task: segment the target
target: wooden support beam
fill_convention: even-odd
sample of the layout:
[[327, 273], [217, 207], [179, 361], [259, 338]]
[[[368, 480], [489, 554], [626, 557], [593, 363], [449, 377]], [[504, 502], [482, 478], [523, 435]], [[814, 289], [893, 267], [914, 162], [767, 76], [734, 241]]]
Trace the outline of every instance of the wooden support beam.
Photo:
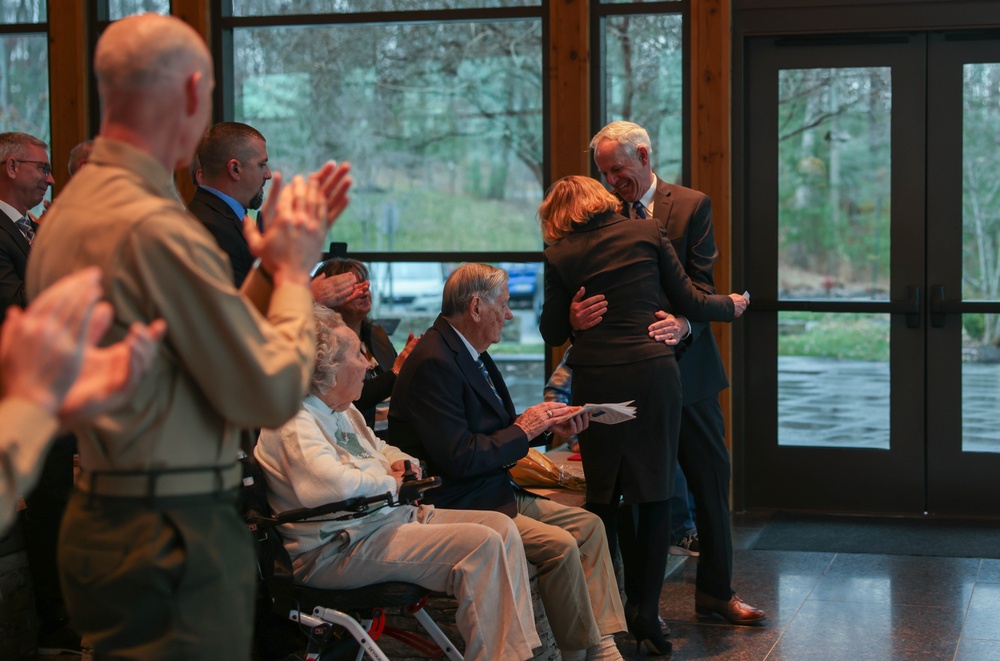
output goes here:
[[[549, 4], [549, 127], [549, 182], [574, 174], [587, 174], [590, 170], [590, 159], [586, 148], [590, 138], [590, 3], [586, 0], [553, 0]], [[546, 375], [559, 364], [565, 349], [565, 345], [549, 352]]]
[[586, 148], [590, 137], [589, 96], [589, 0], [552, 0], [549, 5], [549, 69], [548, 74], [550, 109], [549, 120], [550, 180], [554, 181], [564, 176], [589, 173], [589, 159]]
[[172, 14], [186, 22], [202, 35], [211, 49], [210, 12], [208, 0], [171, 0], [171, 6]]
[[[731, 241], [731, 161], [730, 138], [731, 114], [731, 0], [691, 0], [690, 51], [691, 55], [690, 96], [691, 135], [690, 142], [692, 187], [709, 195], [712, 201], [715, 239], [721, 255], [714, 272], [716, 286], [721, 294], [731, 291], [732, 246]], [[731, 371], [732, 357], [731, 325], [714, 323], [713, 327], [726, 369]], [[732, 448], [731, 423], [732, 408], [730, 394], [726, 389], [720, 396], [727, 432], [727, 444]]]
[[[171, 0], [172, 14], [192, 26], [205, 40], [211, 50], [210, 10], [208, 0]], [[175, 183], [182, 200], [186, 202], [192, 199], [196, 188], [187, 169], [180, 169], [175, 172]], [[216, 81], [217, 86], [222, 81]]]
[[49, 76], [51, 127], [50, 159], [53, 165], [53, 173], [56, 183], [52, 192], [54, 198], [69, 179], [67, 167], [70, 152], [76, 144], [92, 137], [89, 133], [90, 121], [90, 48], [88, 40], [87, 8], [88, 4], [79, 0], [49, 0]]
[[[549, 118], [547, 134], [549, 139], [549, 182], [570, 175], [586, 175], [589, 171], [589, 157], [586, 147], [590, 139], [589, 36], [589, 9], [591, 0], [551, 0], [549, 7], [549, 55], [548, 70]], [[553, 348], [549, 353], [545, 371], [547, 376], [560, 361], [566, 346]]]

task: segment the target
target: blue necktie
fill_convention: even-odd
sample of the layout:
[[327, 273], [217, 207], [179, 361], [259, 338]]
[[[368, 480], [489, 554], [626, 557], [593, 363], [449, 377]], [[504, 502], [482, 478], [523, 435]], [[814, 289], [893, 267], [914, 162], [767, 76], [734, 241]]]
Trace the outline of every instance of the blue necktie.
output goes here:
[[33, 241], [35, 233], [31, 223], [27, 215], [15, 221], [13, 221], [30, 245]]
[[631, 204], [634, 210], [634, 217], [639, 219], [643, 219], [647, 218], [646, 210], [641, 201], [636, 201]]
[[481, 358], [477, 358], [476, 363], [484, 376], [493, 393], [503, 405], [503, 401], [499, 394], [485, 365], [485, 364]]

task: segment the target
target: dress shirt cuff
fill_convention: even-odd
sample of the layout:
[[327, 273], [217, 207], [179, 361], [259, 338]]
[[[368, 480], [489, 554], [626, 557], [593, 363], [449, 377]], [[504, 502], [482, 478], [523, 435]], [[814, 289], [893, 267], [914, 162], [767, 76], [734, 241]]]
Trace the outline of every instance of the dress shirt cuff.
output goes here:
[[685, 334], [678, 339], [681, 341], [688, 339], [692, 335], [693, 329], [692, 322], [685, 317], [677, 317], [680, 319], [684, 319], [687, 325], [687, 330]]

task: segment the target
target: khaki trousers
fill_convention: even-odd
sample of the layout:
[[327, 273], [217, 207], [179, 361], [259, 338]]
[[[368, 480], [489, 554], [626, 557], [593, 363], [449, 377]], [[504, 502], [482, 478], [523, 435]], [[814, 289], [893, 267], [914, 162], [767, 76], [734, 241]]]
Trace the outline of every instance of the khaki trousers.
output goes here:
[[516, 496], [519, 513], [513, 520], [520, 533], [528, 561], [536, 567], [539, 575], [539, 593], [558, 648], [566, 650], [583, 650], [597, 644], [602, 636], [623, 631], [627, 628], [615, 577], [603, 523], [599, 517], [581, 508], [567, 506], [520, 492]]

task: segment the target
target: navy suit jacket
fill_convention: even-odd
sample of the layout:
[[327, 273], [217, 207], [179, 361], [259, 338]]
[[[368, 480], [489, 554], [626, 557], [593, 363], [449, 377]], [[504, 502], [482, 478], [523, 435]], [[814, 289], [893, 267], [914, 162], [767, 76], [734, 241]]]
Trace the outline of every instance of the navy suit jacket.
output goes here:
[[[653, 217], [664, 227], [678, 257], [693, 284], [707, 294], [717, 294], [712, 270], [719, 254], [714, 238], [710, 197], [696, 190], [664, 182], [658, 176], [653, 201]], [[729, 386], [727, 375], [709, 323], [692, 321], [692, 335], [678, 349], [679, 362], [683, 391], [683, 404], [688, 405], [716, 395]]]
[[243, 221], [224, 200], [199, 186], [188, 206], [190, 212], [202, 222], [215, 238], [221, 249], [229, 256], [233, 271], [235, 287], [239, 288], [251, 269], [255, 261], [244, 236], [242, 227]]
[[25, 306], [27, 302], [25, 287], [25, 274], [30, 245], [23, 235], [6, 214], [0, 211], [0, 324], [4, 320], [7, 308], [11, 305]]
[[425, 502], [446, 508], [502, 511], [513, 517], [516, 513], [515, 493], [506, 468], [527, 454], [530, 445], [525, 433], [514, 424], [516, 412], [500, 371], [487, 353], [481, 355], [500, 398], [494, 393], [459, 335], [443, 317], [439, 316], [411, 353], [401, 369], [392, 394], [388, 419], [390, 443], [428, 463], [428, 473], [442, 477], [442, 486], [426, 493]]

